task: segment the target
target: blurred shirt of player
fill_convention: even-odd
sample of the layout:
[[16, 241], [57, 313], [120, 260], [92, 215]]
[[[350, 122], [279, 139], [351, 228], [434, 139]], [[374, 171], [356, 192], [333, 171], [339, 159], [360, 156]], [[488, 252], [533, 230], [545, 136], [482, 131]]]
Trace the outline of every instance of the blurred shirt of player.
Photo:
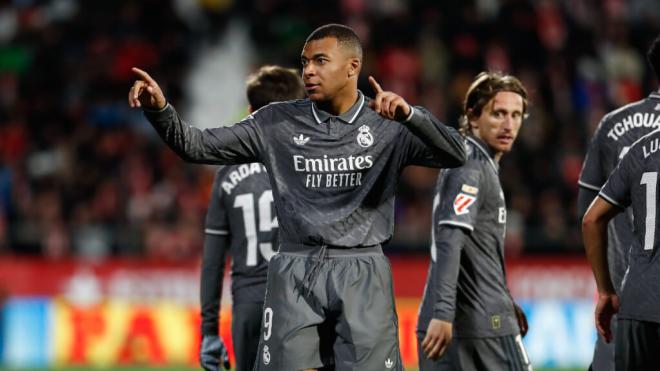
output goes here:
[[499, 161], [503, 154], [510, 151], [515, 141], [527, 111], [527, 93], [521, 82], [514, 76], [483, 72], [476, 77], [466, 94], [460, 126], [466, 137], [468, 159], [462, 167], [442, 170], [438, 177], [433, 204], [433, 220], [431, 261], [423, 300], [420, 309], [417, 331], [420, 370], [530, 370], [531, 366], [521, 340], [528, 328], [524, 314], [514, 302], [507, 287], [504, 260], [504, 241], [506, 222], [506, 205], [499, 178]]
[[[265, 166], [259, 163], [224, 166], [216, 172], [206, 219], [204, 249], [201, 276], [201, 332], [203, 337], [200, 358], [201, 366], [208, 371], [220, 370], [220, 361], [227, 367], [227, 350], [219, 335], [219, 313], [226, 254], [231, 255], [232, 299], [232, 337], [236, 362], [235, 371], [247, 371], [253, 369], [257, 353], [266, 283], [268, 262], [276, 245], [275, 237], [278, 225], [273, 204], [272, 192]], [[302, 99], [305, 95], [302, 81], [297, 71], [276, 66], [264, 66], [248, 78], [247, 85], [248, 111], [251, 113], [272, 102]]]
[[[610, 174], [635, 141], [652, 131], [660, 128], [660, 93], [656, 91], [644, 99], [624, 106], [605, 115], [599, 124], [590, 143], [579, 180], [578, 207], [578, 214], [581, 220], [590, 204], [595, 198]], [[628, 264], [628, 257], [633, 238], [632, 210], [628, 209], [614, 217], [607, 227], [608, 245], [608, 264], [615, 291], [619, 295]], [[614, 371], [615, 357], [613, 344], [605, 342], [600, 336], [596, 343], [591, 369], [598, 371]], [[657, 38], [651, 45], [647, 52], [647, 59], [658, 80], [660, 80], [660, 38]], [[616, 321], [612, 321], [612, 333], [616, 333]]]
[[389, 262], [382, 252], [381, 244], [390, 240], [393, 232], [395, 192], [400, 173], [405, 166], [456, 167], [465, 163], [465, 151], [460, 134], [441, 123], [422, 107], [413, 107], [397, 94], [383, 90], [374, 78], [368, 79], [377, 96], [370, 101], [356, 87], [362, 64], [362, 45], [354, 30], [342, 25], [330, 24], [318, 28], [308, 37], [301, 53], [302, 75], [308, 99], [267, 105], [233, 126], [201, 130], [186, 124], [167, 101], [157, 83], [144, 71], [133, 69], [139, 77], [128, 94], [131, 107], [144, 107], [147, 118], [169, 146], [187, 161], [216, 164], [262, 162], [268, 171], [278, 218], [278, 253], [270, 260], [258, 358], [254, 370], [302, 370], [326, 367], [342, 370], [403, 370], [398, 341], [398, 329]]

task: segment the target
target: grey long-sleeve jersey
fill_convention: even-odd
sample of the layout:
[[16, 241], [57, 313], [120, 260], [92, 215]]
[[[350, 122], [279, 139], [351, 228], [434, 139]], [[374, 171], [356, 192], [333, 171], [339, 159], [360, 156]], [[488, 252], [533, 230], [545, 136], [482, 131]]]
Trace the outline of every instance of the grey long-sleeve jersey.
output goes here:
[[268, 265], [268, 261], [273, 254], [278, 225], [273, 205], [272, 193], [267, 174], [263, 164], [253, 163], [222, 167], [216, 174], [205, 224], [205, 236], [200, 289], [200, 301], [202, 312], [202, 332], [206, 335], [214, 335], [218, 334], [219, 312], [226, 255], [231, 256], [231, 285], [232, 299], [234, 303], [263, 303], [265, 295]]
[[[507, 287], [504, 259], [504, 240], [506, 221], [506, 210], [504, 197], [499, 179], [499, 167], [492, 158], [493, 153], [485, 143], [473, 137], [467, 137], [468, 159], [464, 166], [454, 169], [443, 170], [439, 176], [434, 200], [433, 223], [433, 239], [429, 272], [420, 311], [417, 331], [424, 333], [431, 319], [436, 318], [454, 323], [454, 331], [457, 337], [491, 337], [518, 334], [520, 330], [515, 316], [513, 301]], [[462, 233], [446, 230], [460, 228]]]
[[434, 167], [455, 167], [464, 164], [465, 152], [461, 137], [456, 130], [441, 123], [422, 107], [415, 107], [411, 118], [405, 123], [388, 120], [368, 107], [366, 98], [360, 93], [357, 103], [343, 116], [331, 116], [321, 111], [308, 99], [269, 104], [233, 126], [202, 130], [190, 126], [183, 121], [171, 105], [158, 112], [145, 111], [146, 116], [167, 144], [187, 161], [214, 164], [264, 163], [269, 175], [280, 228], [278, 238], [280, 244], [301, 244], [349, 247], [369, 246], [383, 243], [390, 239], [393, 232], [395, 190], [402, 167], [413, 164]]
[[619, 318], [660, 323], [660, 255], [658, 251], [660, 244], [660, 226], [657, 222], [658, 199], [658, 174], [660, 170], [660, 128], [644, 136], [633, 144], [614, 170], [599, 193], [600, 197], [623, 209], [632, 209], [634, 238], [630, 241], [629, 265], [620, 289], [621, 304], [618, 314]]
[[[622, 107], [611, 112], [604, 116], [598, 126], [590, 143], [579, 179], [580, 193], [578, 209], [582, 212], [586, 210], [620, 160], [627, 152], [632, 144], [643, 136], [656, 129], [660, 128], [660, 93], [654, 92], [644, 99]], [[615, 289], [620, 293], [620, 289], [628, 264], [628, 256], [630, 247], [634, 238], [631, 209], [617, 215], [608, 225], [608, 262]], [[590, 200], [586, 195], [592, 196]]]

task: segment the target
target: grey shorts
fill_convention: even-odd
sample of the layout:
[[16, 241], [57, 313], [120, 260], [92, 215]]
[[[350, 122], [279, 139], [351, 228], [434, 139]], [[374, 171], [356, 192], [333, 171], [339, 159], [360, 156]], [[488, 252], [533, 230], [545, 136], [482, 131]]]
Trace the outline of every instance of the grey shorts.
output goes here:
[[254, 365], [257, 353], [261, 327], [263, 303], [234, 303], [232, 310], [232, 338], [236, 365], [234, 371], [251, 371]]
[[627, 319], [619, 319], [618, 321], [615, 342], [615, 370], [620, 371], [626, 370], [645, 371], [659, 370], [660, 365], [660, 323], [642, 321]]
[[421, 344], [424, 334], [418, 332], [418, 347], [419, 367], [420, 371], [499, 371], [503, 370], [512, 371], [531, 371], [532, 367], [521, 339], [520, 335], [513, 335], [485, 338], [454, 338], [442, 358], [438, 362], [426, 358], [421, 349]]
[[305, 252], [288, 252], [280, 246], [280, 252], [273, 257], [269, 264], [268, 280], [256, 370], [292, 371], [311, 368], [328, 368], [340, 371], [348, 370], [363, 371], [403, 370], [398, 343], [398, 323], [395, 309], [390, 265], [379, 246], [355, 249], [324, 249], [325, 253], [319, 254], [320, 246]]

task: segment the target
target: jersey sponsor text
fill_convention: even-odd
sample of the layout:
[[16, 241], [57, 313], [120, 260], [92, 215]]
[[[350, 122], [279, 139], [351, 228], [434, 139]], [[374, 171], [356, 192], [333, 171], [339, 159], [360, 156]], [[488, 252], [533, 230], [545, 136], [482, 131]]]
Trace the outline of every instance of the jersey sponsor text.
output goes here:
[[[369, 155], [362, 156], [334, 157], [329, 157], [326, 155], [320, 158], [306, 158], [301, 155], [293, 155], [294, 166], [295, 172], [306, 172], [305, 183], [305, 188], [327, 188], [356, 187], [362, 185], [362, 173], [360, 170], [370, 169], [373, 165], [373, 156]], [[352, 171], [342, 173], [339, 171]]]

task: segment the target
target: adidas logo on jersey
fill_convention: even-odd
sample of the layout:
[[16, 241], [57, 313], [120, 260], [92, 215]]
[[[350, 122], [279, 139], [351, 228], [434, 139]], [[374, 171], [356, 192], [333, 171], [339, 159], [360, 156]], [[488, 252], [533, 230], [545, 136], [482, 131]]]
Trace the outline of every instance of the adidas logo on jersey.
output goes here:
[[304, 145], [308, 142], [310, 138], [308, 137], [304, 137], [302, 133], [297, 137], [295, 136], [294, 135], [293, 140], [295, 144], [300, 146]]
[[389, 357], [385, 362], [385, 366], [387, 369], [391, 369], [394, 365], [394, 363]]

